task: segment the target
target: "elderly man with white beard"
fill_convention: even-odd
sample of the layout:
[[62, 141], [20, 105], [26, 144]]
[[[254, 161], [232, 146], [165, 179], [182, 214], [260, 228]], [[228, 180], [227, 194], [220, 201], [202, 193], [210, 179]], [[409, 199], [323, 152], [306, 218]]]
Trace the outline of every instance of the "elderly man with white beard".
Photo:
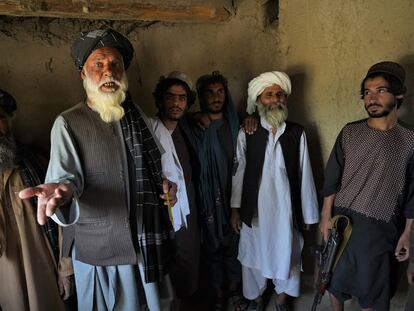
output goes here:
[[46, 178], [46, 184], [20, 191], [20, 198], [38, 196], [38, 220], [41, 224], [50, 216], [62, 226], [74, 225], [74, 239], [65, 239], [64, 252], [71, 253], [73, 257], [79, 308], [83, 310], [140, 310], [145, 302], [141, 288], [144, 288], [146, 303], [150, 310], [160, 310], [158, 282], [164, 279], [170, 261], [172, 229], [166, 206], [167, 202], [175, 203], [176, 186], [162, 177], [160, 150], [147, 125], [144, 115], [128, 96], [126, 71], [133, 56], [133, 47], [129, 40], [111, 28], [84, 33], [72, 44], [71, 55], [80, 73], [87, 96], [84, 101], [59, 115], [54, 124], [51, 135], [51, 157]]
[[275, 307], [277, 311], [288, 311], [287, 296], [298, 297], [300, 288], [301, 252], [303, 245], [302, 229], [308, 229], [309, 225], [319, 222], [317, 199], [303, 126], [287, 121], [287, 99], [291, 92], [291, 83], [289, 77], [283, 72], [274, 71], [261, 74], [249, 83], [248, 92], [247, 111], [250, 115], [257, 109], [260, 116], [260, 125], [252, 135], [247, 135], [241, 129], [238, 136], [237, 153], [239, 164], [233, 182], [231, 204], [232, 210], [231, 223], [235, 231], [240, 233], [239, 253], [238, 258], [242, 264], [243, 288], [243, 295], [252, 301], [248, 310], [263, 310], [261, 295], [266, 287], [267, 279], [271, 279], [275, 286], [276, 296]]

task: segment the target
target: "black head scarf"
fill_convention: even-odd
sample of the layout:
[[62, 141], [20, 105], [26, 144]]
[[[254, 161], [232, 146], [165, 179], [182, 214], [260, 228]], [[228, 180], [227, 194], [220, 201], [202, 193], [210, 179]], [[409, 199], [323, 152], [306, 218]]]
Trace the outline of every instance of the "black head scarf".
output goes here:
[[71, 48], [71, 56], [78, 70], [82, 70], [83, 66], [90, 54], [96, 49], [106, 47], [112, 47], [118, 50], [122, 56], [125, 70], [128, 68], [133, 57], [134, 49], [130, 41], [125, 37], [116, 31], [109, 28], [110, 29], [96, 30], [89, 32], [82, 32], [80, 37], [76, 39]]

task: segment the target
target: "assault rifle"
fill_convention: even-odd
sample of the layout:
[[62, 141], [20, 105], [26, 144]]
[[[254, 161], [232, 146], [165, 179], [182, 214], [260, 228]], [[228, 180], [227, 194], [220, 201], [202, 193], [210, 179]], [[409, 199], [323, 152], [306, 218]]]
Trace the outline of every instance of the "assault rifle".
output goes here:
[[317, 258], [318, 274], [316, 286], [317, 286], [317, 292], [315, 295], [311, 311], [315, 311], [321, 300], [329, 284], [335, 266], [349, 238], [352, 231], [352, 227], [348, 218], [342, 215], [338, 215], [331, 220], [332, 226], [330, 230], [327, 242], [317, 247], [315, 251], [315, 255]]

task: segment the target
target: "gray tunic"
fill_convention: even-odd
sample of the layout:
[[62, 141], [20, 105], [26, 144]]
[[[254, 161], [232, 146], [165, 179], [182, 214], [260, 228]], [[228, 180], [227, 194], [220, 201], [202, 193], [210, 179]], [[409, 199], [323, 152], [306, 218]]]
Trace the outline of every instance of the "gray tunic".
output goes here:
[[[82, 310], [139, 310], [146, 301], [150, 310], [163, 310], [160, 300], [158, 284], [141, 282], [143, 278], [142, 259], [138, 254], [138, 265], [93, 266], [76, 260], [76, 249], [74, 249], [74, 268], [78, 299], [78, 304]], [[76, 198], [81, 196], [84, 188], [84, 174], [76, 146], [64, 118], [60, 116], [56, 119], [52, 130], [51, 137], [52, 147], [49, 165], [45, 183], [54, 182], [70, 183], [75, 188], [74, 200], [68, 213], [59, 210], [52, 218], [59, 224], [65, 226], [75, 224], [79, 218], [80, 210]], [[123, 169], [125, 173], [125, 188], [128, 195], [130, 188], [128, 170], [127, 152], [123, 142], [121, 152], [124, 156]], [[165, 283], [166, 302], [168, 306], [172, 292], [170, 283], [168, 278]], [[123, 141], [123, 136], [119, 121], [113, 124], [116, 137]], [[130, 196], [126, 195], [125, 204], [130, 207]]]

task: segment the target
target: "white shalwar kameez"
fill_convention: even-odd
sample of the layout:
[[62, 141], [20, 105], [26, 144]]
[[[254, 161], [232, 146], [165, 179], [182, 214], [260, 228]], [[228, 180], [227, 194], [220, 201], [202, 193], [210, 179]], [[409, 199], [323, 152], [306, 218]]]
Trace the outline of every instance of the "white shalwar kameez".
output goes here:
[[[258, 209], [257, 218], [252, 219], [252, 228], [243, 223], [240, 234], [239, 253], [238, 258], [242, 264], [243, 274], [243, 295], [249, 299], [254, 299], [263, 293], [266, 285], [266, 279], [272, 279], [277, 293], [284, 293], [295, 297], [299, 296], [300, 290], [301, 253], [303, 245], [303, 238], [299, 231], [293, 228], [292, 209], [289, 182], [279, 138], [285, 130], [287, 124], [282, 122], [274, 136], [271, 131], [271, 126], [261, 117], [261, 126], [269, 132], [258, 196]], [[319, 222], [319, 217], [317, 199], [308, 152], [305, 133], [303, 133], [300, 140], [300, 159], [302, 210], [304, 224], [313, 224]], [[236, 174], [233, 178], [233, 183], [231, 203], [231, 208], [240, 208], [243, 188], [243, 180], [246, 163], [245, 153], [246, 149], [246, 133], [241, 129], [238, 136], [237, 153], [239, 164]]]

